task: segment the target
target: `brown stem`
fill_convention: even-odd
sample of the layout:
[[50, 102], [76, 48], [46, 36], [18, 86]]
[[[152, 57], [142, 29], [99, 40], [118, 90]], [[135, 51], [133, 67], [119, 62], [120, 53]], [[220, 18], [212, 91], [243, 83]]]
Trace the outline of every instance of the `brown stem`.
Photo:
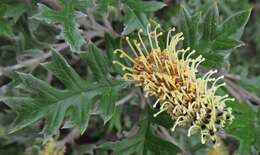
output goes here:
[[57, 146], [60, 147], [66, 146], [64, 145], [70, 143], [70, 144], [74, 143], [74, 140], [80, 136], [80, 132], [78, 128], [74, 128], [69, 132], [71, 133], [69, 133], [61, 140], [57, 142]]
[[59, 5], [56, 1], [57, 0], [40, 0], [40, 4], [41, 3], [51, 8], [51, 9], [58, 10], [62, 10], [62, 6]]
[[[48, 52], [44, 54], [39, 57], [38, 57], [31, 59], [25, 61], [14, 65], [13, 66], [9, 66], [5, 67], [4, 68], [0, 67], [0, 76], [4, 75], [16, 70], [26, 67], [39, 64], [40, 63], [50, 57], [51, 57], [51, 52]], [[65, 44], [59, 44], [57, 48], [57, 51], [61, 51], [67, 48], [69, 46]]]

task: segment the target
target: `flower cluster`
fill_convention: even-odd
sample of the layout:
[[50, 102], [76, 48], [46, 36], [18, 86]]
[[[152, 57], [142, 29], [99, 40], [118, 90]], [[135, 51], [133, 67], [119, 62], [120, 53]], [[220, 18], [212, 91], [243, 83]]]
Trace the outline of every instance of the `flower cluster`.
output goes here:
[[[137, 86], [141, 86], [145, 92], [145, 96], [153, 96], [157, 97], [157, 101], [153, 104], [153, 108], [160, 107], [160, 110], [154, 115], [155, 117], [164, 111], [169, 114], [174, 122], [175, 122], [171, 130], [174, 131], [177, 126], [184, 126], [188, 127], [188, 137], [197, 132], [200, 132], [202, 144], [209, 140], [214, 143], [218, 143], [218, 138], [217, 133], [223, 128], [226, 123], [231, 123], [233, 117], [231, 113], [231, 108], [226, 107], [225, 102], [233, 99], [228, 97], [228, 95], [222, 96], [217, 95], [216, 92], [218, 88], [225, 85], [225, 83], [218, 84], [223, 78], [223, 76], [214, 79], [213, 75], [218, 71], [210, 71], [200, 78], [196, 74], [198, 71], [198, 66], [205, 60], [201, 55], [195, 58], [191, 58], [195, 51], [190, 51], [189, 47], [185, 49], [178, 49], [177, 46], [178, 42], [184, 40], [183, 33], [178, 33], [174, 35], [175, 28], [170, 29], [167, 34], [166, 47], [165, 49], [160, 48], [158, 38], [164, 34], [161, 32], [157, 32], [161, 25], [157, 24], [153, 30], [151, 24], [148, 24], [146, 31], [147, 36], [147, 40], [143, 39], [141, 34], [144, 30], [140, 29], [138, 32], [138, 40], [130, 41], [128, 37], [125, 38], [135, 57], [133, 58], [127, 53], [120, 49], [113, 51], [122, 57], [126, 58], [133, 64], [130, 67], [123, 64], [118, 61], [113, 61], [113, 63], [122, 66], [122, 69], [128, 71], [124, 76], [124, 80], [131, 80], [135, 82]], [[149, 44], [149, 46], [144, 45], [146, 40]]]
[[43, 148], [39, 154], [42, 155], [64, 155], [65, 150], [63, 149], [65, 148], [62, 148], [58, 147], [54, 140], [52, 138], [48, 140], [46, 144], [45, 143]]

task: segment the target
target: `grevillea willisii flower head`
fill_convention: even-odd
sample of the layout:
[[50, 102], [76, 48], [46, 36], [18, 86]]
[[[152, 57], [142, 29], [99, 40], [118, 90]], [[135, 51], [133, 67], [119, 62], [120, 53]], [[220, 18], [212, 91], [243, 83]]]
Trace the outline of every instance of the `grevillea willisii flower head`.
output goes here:
[[175, 28], [170, 29], [167, 34], [166, 47], [165, 49], [161, 49], [158, 42], [158, 37], [162, 36], [163, 32], [157, 32], [161, 25], [157, 24], [153, 30], [151, 24], [148, 24], [147, 29], [147, 39], [149, 46], [145, 46], [145, 41], [140, 34], [144, 31], [142, 29], [138, 31], [138, 36], [139, 40], [130, 41], [128, 37], [125, 38], [135, 57], [133, 58], [121, 49], [114, 50], [114, 53], [120, 54], [120, 57], [124, 57], [131, 61], [132, 66], [128, 66], [124, 65], [118, 61], [113, 61], [113, 63], [122, 66], [123, 70], [128, 71], [124, 76], [124, 80], [130, 80], [135, 82], [137, 86], [141, 86], [145, 92], [145, 96], [155, 96], [157, 100], [152, 107], [160, 106], [160, 110], [154, 114], [155, 117], [161, 113], [164, 112], [168, 113], [174, 121], [172, 129], [173, 132], [177, 126], [184, 126], [188, 127], [188, 137], [197, 132], [201, 133], [200, 134], [203, 145], [207, 140], [217, 144], [219, 139], [217, 133], [223, 128], [226, 123], [231, 123], [233, 117], [231, 113], [231, 108], [226, 107], [225, 102], [228, 100], [233, 100], [232, 98], [228, 98], [228, 95], [222, 96], [217, 95], [216, 92], [218, 88], [225, 85], [225, 83], [218, 84], [224, 76], [216, 78], [211, 76], [218, 71], [210, 71], [200, 78], [196, 73], [198, 72], [198, 66], [205, 60], [201, 55], [196, 58], [191, 58], [195, 51], [190, 51], [189, 47], [185, 49], [177, 49], [177, 45], [179, 41], [184, 40], [183, 33], [178, 33], [173, 35]]
[[65, 150], [63, 149], [65, 148], [58, 147], [54, 140], [53, 139], [49, 139], [45, 145], [44, 143], [44, 146], [42, 150], [41, 150], [39, 154], [42, 155], [64, 155]]

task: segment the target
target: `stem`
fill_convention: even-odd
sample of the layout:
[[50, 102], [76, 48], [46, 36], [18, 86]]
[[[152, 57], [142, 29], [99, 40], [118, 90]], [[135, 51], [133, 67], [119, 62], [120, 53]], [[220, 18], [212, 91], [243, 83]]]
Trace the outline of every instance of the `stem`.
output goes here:
[[[4, 68], [0, 67], [0, 76], [2, 76], [16, 70], [26, 67], [34, 65], [37, 65], [45, 60], [50, 57], [51, 57], [51, 52], [46, 52], [48, 53], [45, 53], [39, 57], [38, 57], [31, 59], [25, 61], [14, 65], [13, 66], [9, 66], [5, 67]], [[58, 51], [61, 51], [67, 48], [69, 46], [65, 44], [59, 44], [57, 48]]]

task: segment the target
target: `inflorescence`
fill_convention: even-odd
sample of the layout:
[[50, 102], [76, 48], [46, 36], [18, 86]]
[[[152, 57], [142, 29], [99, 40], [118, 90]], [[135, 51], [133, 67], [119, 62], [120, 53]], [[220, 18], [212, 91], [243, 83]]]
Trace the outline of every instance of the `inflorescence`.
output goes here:
[[48, 140], [46, 144], [44, 144], [43, 148], [40, 152], [39, 154], [42, 155], [64, 155], [65, 150], [63, 150], [65, 149], [58, 146], [57, 145], [54, 140], [54, 138], [53, 140], [52, 138]]
[[205, 60], [201, 55], [195, 58], [190, 58], [195, 52], [193, 49], [191, 52], [189, 47], [185, 49], [177, 49], [178, 42], [184, 40], [183, 33], [178, 33], [173, 35], [175, 28], [170, 29], [167, 34], [166, 47], [165, 49], [160, 48], [158, 38], [164, 34], [161, 32], [157, 32], [160, 27], [158, 23], [153, 30], [151, 24], [148, 25], [146, 30], [149, 46], [145, 46], [145, 41], [142, 37], [143, 30], [141, 28], [138, 32], [138, 40], [130, 41], [128, 37], [125, 38], [135, 57], [133, 58], [121, 49], [114, 50], [114, 53], [119, 54], [121, 58], [126, 58], [133, 64], [130, 67], [122, 64], [118, 61], [113, 61], [113, 63], [122, 66], [122, 69], [128, 71], [124, 76], [124, 80], [130, 80], [135, 82], [136, 86], [140, 86], [143, 88], [146, 97], [151, 96], [155, 96], [157, 99], [153, 106], [155, 108], [159, 106], [160, 110], [154, 114], [154, 118], [161, 113], [164, 112], [168, 113], [175, 122], [171, 130], [174, 131], [177, 126], [184, 126], [188, 127], [188, 137], [195, 133], [200, 132], [201, 140], [203, 144], [207, 141], [212, 141], [215, 145], [219, 140], [217, 133], [223, 128], [226, 123], [231, 123], [233, 118], [230, 107], [226, 107], [225, 102], [229, 100], [233, 101], [235, 99], [227, 97], [229, 95], [221, 96], [216, 94], [217, 89], [226, 84], [224, 83], [218, 84], [225, 76], [221, 76], [217, 78], [211, 77], [217, 72], [216, 70], [207, 72], [202, 78], [195, 75], [198, 71], [198, 66]]

